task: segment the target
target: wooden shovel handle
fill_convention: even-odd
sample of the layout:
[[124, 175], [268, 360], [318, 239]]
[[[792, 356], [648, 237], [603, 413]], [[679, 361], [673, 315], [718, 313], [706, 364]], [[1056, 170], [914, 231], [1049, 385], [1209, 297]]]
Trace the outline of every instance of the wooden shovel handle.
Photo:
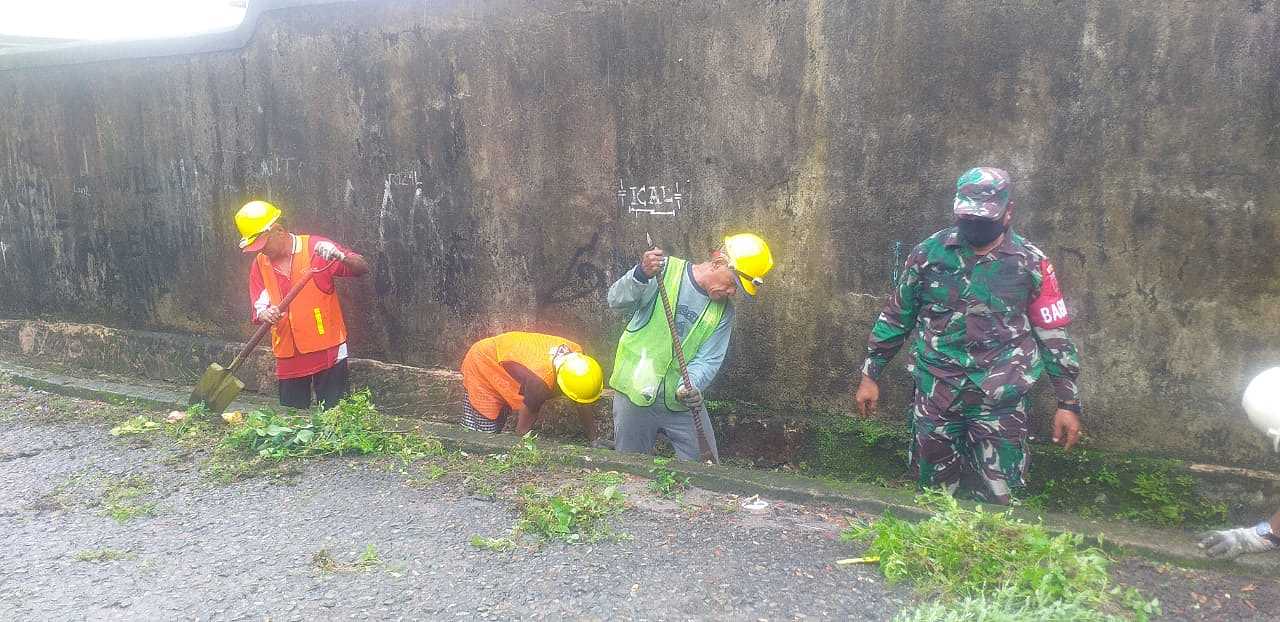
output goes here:
[[[235, 372], [243, 363], [260, 342], [271, 329], [273, 325], [264, 321], [243, 348], [237, 355], [227, 370], [229, 374]], [[279, 310], [283, 312], [302, 290], [312, 279], [315, 271], [308, 271], [303, 278], [293, 285], [278, 305]]]

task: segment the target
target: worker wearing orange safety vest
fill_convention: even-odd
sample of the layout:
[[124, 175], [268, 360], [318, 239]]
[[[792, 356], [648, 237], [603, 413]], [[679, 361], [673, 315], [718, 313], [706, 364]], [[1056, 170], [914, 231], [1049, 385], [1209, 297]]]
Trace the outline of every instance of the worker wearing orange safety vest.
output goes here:
[[[517, 413], [516, 434], [523, 436], [538, 422], [541, 405], [561, 393], [577, 404], [589, 404], [598, 400], [603, 390], [603, 372], [598, 362], [583, 353], [581, 346], [574, 342], [557, 336], [526, 332], [508, 332], [477, 341], [467, 352], [461, 366], [464, 389], [462, 426], [473, 430], [495, 433], [503, 431], [511, 412]], [[596, 442], [597, 433], [592, 409], [577, 408], [577, 414], [589, 442]]]
[[[272, 324], [272, 350], [276, 358], [280, 403], [287, 407], [306, 408], [311, 407], [313, 390], [316, 402], [331, 407], [350, 391], [347, 367], [347, 332], [334, 282], [334, 277], [354, 277], [369, 273], [369, 266], [363, 257], [321, 236], [291, 234], [281, 223], [282, 212], [267, 201], [251, 201], [236, 213], [235, 221], [242, 237], [238, 246], [246, 253], [257, 253], [249, 273], [252, 322], [259, 323], [265, 321]], [[285, 310], [278, 306], [294, 283], [312, 273], [311, 280]]]

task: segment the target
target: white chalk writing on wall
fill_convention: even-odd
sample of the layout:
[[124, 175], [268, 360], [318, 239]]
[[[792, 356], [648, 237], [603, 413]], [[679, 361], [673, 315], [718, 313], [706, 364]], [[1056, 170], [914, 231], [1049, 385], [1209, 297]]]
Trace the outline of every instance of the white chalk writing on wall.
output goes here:
[[278, 155], [272, 154], [270, 158], [264, 159], [260, 162], [260, 175], [265, 178], [270, 177], [296, 177], [300, 175], [302, 171], [302, 163], [299, 159], [287, 157], [281, 157]]
[[419, 185], [418, 172], [415, 170], [409, 170], [407, 171], [395, 172], [387, 174], [386, 179], [388, 184], [399, 186], [415, 186]]
[[618, 199], [620, 209], [624, 208], [630, 213], [657, 215], [674, 215], [685, 206], [688, 197], [687, 186], [691, 180], [685, 180], [686, 187], [682, 189], [681, 182], [677, 181], [672, 185], [627, 185], [620, 179], [616, 195]]

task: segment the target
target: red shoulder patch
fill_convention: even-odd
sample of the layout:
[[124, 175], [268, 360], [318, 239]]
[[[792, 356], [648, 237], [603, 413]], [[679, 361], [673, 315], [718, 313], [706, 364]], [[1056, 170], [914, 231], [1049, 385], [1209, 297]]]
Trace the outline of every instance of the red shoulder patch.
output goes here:
[[1042, 259], [1040, 265], [1043, 277], [1040, 295], [1029, 305], [1028, 314], [1031, 323], [1038, 328], [1047, 329], [1057, 328], [1068, 325], [1071, 321], [1056, 278], [1054, 268], [1048, 259]]

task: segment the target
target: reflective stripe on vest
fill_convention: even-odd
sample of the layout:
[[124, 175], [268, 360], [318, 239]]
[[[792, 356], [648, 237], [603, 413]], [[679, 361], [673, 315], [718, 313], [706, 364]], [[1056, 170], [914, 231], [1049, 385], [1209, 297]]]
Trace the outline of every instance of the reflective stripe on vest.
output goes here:
[[[315, 352], [338, 346], [347, 341], [347, 332], [336, 292], [324, 293], [312, 280], [301, 291], [289, 306], [284, 316], [272, 329], [272, 350], [277, 358], [288, 358], [303, 353]], [[312, 255], [308, 235], [298, 235], [291, 261], [290, 283], [295, 283], [310, 271]], [[277, 277], [266, 254], [258, 253], [256, 260], [272, 305], [278, 306], [285, 293], [280, 290]]]
[[[658, 387], [663, 387], [665, 406], [672, 411], [688, 411], [675, 397], [675, 392], [682, 382], [678, 363], [675, 359], [670, 328], [666, 320], [659, 294], [655, 295], [649, 305], [636, 311], [620, 339], [609, 385], [639, 407], [655, 404]], [[687, 360], [691, 360], [714, 332], [723, 317], [725, 301], [714, 301], [709, 302], [682, 342], [682, 348]], [[662, 276], [671, 304], [677, 305], [688, 261], [670, 256]]]

